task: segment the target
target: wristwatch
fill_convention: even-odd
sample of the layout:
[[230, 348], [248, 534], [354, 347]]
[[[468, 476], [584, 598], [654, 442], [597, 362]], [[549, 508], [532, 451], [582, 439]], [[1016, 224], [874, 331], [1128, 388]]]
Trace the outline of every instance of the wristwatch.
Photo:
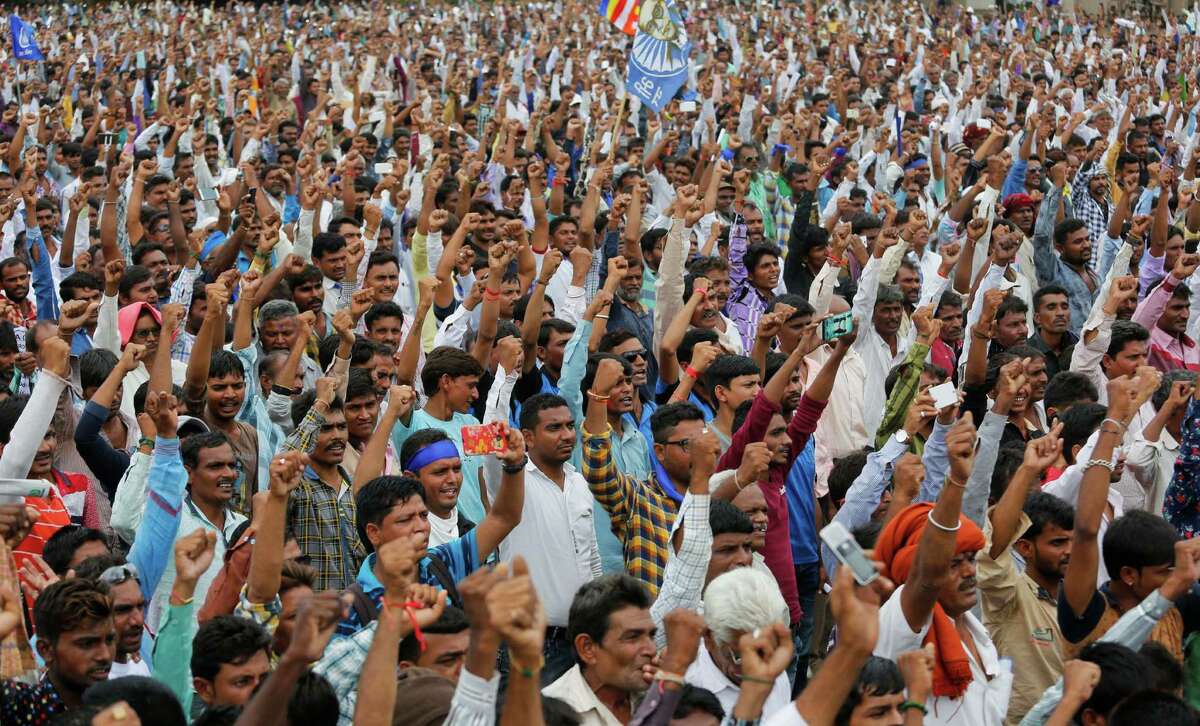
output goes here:
[[897, 442], [903, 445], [907, 446], [910, 438], [908, 432], [903, 429], [900, 429], [895, 432], [894, 437]]

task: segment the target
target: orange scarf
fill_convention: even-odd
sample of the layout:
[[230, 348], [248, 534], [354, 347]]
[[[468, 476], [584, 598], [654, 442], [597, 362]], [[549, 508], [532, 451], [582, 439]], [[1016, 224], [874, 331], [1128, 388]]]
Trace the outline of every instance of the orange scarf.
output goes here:
[[[933, 695], [954, 698], [962, 697], [973, 678], [967, 652], [951, 618], [947, 615], [940, 604], [935, 604], [930, 625], [924, 643], [933, 643], [936, 651], [933, 685]], [[920, 540], [934, 505], [930, 503], [912, 504], [893, 518], [881, 532], [874, 551], [876, 558], [884, 564], [884, 574], [898, 585], [905, 582], [914, 562]], [[960, 516], [961, 526], [957, 533], [955, 554], [981, 550], [986, 545], [983, 533], [976, 524]]]

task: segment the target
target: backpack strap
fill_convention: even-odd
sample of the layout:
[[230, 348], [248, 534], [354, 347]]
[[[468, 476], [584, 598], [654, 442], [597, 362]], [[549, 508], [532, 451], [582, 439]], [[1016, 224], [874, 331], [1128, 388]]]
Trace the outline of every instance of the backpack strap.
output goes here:
[[452, 605], [461, 608], [462, 604], [454, 579], [444, 561], [439, 557], [432, 555], [428, 557], [429, 563], [428, 571], [437, 582], [448, 594]]
[[378, 618], [379, 610], [373, 601], [365, 592], [359, 582], [355, 583], [344, 591], [353, 597], [351, 608], [357, 616], [361, 627], [364, 627]]

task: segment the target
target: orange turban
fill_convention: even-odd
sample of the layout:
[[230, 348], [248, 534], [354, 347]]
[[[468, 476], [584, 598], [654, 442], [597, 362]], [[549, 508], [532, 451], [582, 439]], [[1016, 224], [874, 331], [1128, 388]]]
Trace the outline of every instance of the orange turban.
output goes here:
[[[906, 581], [915, 559], [922, 533], [929, 524], [928, 517], [935, 505], [929, 503], [918, 503], [905, 508], [885, 526], [878, 539], [874, 554], [884, 564], [884, 574], [898, 585]], [[961, 697], [972, 680], [968, 655], [952, 620], [938, 603], [934, 605], [931, 624], [924, 642], [934, 644], [936, 651], [933, 685], [934, 695], [955, 698]], [[981, 530], [974, 522], [960, 516], [960, 528], [956, 534], [956, 554], [979, 551], [985, 547], [985, 539]]]

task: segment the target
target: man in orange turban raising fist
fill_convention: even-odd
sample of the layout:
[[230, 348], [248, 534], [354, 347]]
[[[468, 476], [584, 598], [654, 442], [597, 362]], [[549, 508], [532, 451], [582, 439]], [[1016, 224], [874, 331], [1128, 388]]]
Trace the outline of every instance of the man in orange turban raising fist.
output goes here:
[[934, 504], [917, 503], [901, 511], [883, 528], [874, 554], [884, 565], [884, 574], [899, 586], [880, 611], [880, 634], [874, 654], [894, 660], [902, 653], [933, 644], [936, 651], [932, 693], [923, 703], [906, 701], [901, 708], [922, 710], [926, 724], [969, 724], [973, 726], [999, 726], [1004, 723], [1012, 681], [1011, 668], [1000, 663], [995, 647], [982, 623], [969, 611], [978, 603], [975, 556], [986, 544], [981, 528], [961, 514], [963, 501], [974, 460], [976, 431], [969, 413], [959, 420], [947, 435], [951, 471]]

